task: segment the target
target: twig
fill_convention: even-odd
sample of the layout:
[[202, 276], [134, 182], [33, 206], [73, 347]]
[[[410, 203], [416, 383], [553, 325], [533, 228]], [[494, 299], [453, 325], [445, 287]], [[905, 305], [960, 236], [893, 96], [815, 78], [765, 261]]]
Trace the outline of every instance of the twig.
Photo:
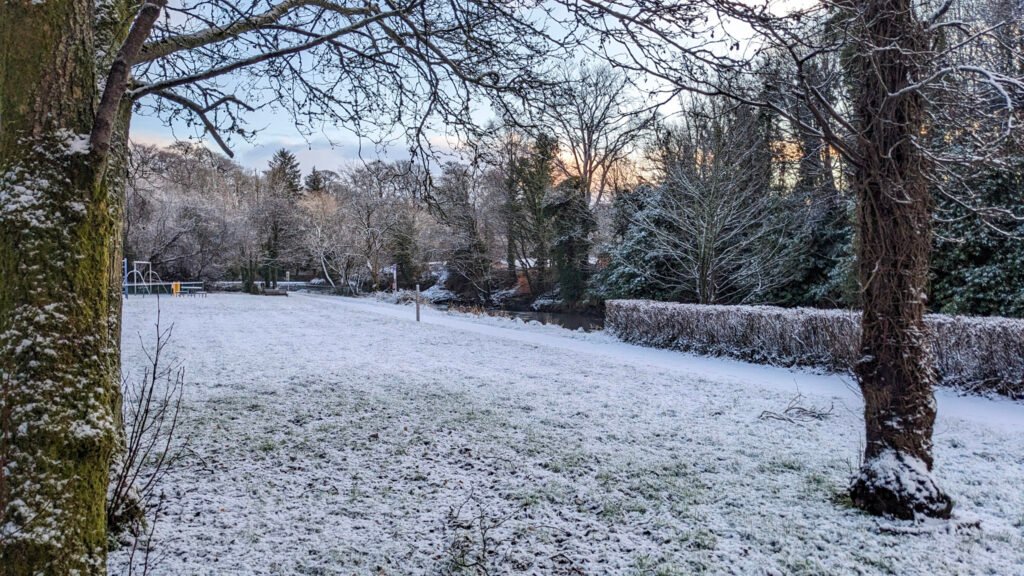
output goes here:
[[808, 408], [800, 405], [801, 401], [804, 399], [803, 395], [798, 393], [789, 403], [786, 409], [781, 413], [765, 410], [759, 416], [759, 420], [778, 420], [793, 423], [797, 423], [813, 421], [823, 421], [833, 416], [834, 404], [830, 404], [828, 409], [813, 407]]

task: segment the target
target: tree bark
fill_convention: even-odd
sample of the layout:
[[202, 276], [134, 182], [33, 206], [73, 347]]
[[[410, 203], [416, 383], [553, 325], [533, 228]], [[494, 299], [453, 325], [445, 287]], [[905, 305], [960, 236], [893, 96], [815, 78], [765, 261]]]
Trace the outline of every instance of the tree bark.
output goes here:
[[4, 575], [69, 574], [106, 574], [105, 501], [111, 456], [117, 443], [117, 303], [112, 301], [112, 264], [118, 227], [111, 211], [109, 189], [87, 144], [94, 122], [96, 75], [93, 2], [89, 0], [14, 0], [0, 4], [0, 395], [0, 515], [0, 570]]
[[927, 45], [922, 26], [914, 14], [911, 0], [863, 0], [859, 5], [864, 41], [853, 59], [859, 87], [855, 103], [860, 132], [857, 144], [860, 154], [852, 175], [852, 185], [858, 198], [858, 263], [863, 302], [861, 357], [855, 369], [865, 404], [866, 440], [863, 465], [850, 490], [854, 504], [868, 512], [909, 519], [918, 515], [949, 517], [952, 500], [939, 489], [932, 476], [932, 435], [936, 411], [932, 388], [936, 379], [924, 324], [931, 241], [931, 200], [926, 179], [926, 159], [913, 140], [926, 129], [922, 97], [917, 90], [894, 96], [922, 73], [920, 62]]
[[[108, 301], [108, 337], [111, 344], [111, 360], [115, 363], [110, 372], [111, 410], [115, 428], [115, 443], [110, 464], [111, 472], [119, 470], [127, 439], [125, 433], [123, 413], [123, 397], [120, 360], [121, 354], [122, 308], [124, 241], [126, 237], [123, 229], [128, 167], [128, 136], [131, 118], [131, 102], [123, 102], [119, 112], [102, 185], [108, 197], [108, 214], [116, 227], [108, 249], [109, 266], [107, 271]], [[126, 517], [122, 514], [106, 509], [108, 541], [131, 527], [125, 523], [116, 521]]]

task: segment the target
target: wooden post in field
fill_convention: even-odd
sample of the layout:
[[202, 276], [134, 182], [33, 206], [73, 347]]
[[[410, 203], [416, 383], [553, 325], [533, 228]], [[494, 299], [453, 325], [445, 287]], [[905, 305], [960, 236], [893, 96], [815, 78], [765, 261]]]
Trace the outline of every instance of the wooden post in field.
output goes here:
[[416, 321], [420, 323], [420, 285], [416, 283]]

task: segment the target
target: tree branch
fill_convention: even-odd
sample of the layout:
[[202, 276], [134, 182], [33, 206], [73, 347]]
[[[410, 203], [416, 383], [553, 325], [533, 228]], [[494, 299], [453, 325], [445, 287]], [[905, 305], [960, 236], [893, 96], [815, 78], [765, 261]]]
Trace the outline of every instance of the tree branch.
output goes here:
[[380, 21], [394, 15], [395, 12], [379, 13], [350, 25], [305, 42], [277, 50], [261, 53], [198, 73], [140, 86], [131, 92], [132, 97], [136, 99], [168, 89], [209, 79], [269, 60], [302, 52], [323, 44], [347, 34], [365, 27], [374, 22]]
[[243, 34], [276, 24], [284, 15], [296, 8], [307, 6], [318, 7], [344, 16], [371, 15], [379, 13], [379, 7], [374, 3], [367, 3], [363, 8], [353, 8], [342, 6], [326, 0], [287, 0], [258, 15], [245, 17], [225, 26], [213, 26], [193, 33], [169, 37], [145, 44], [142, 49], [138, 63], [150, 62], [182, 50], [189, 50], [235, 38]]
[[182, 106], [192, 111], [195, 115], [199, 117], [208, 132], [214, 139], [224, 153], [233, 159], [234, 155], [220, 134], [216, 126], [207, 116], [207, 112], [228, 101], [239, 102], [231, 97], [226, 97], [215, 103], [209, 106], [204, 107], [197, 103], [189, 99], [169, 91], [170, 90], [163, 90], [152, 93], [158, 96]]
[[132, 65], [134, 64], [146, 39], [149, 35], [157, 18], [166, 5], [167, 0], [146, 0], [141, 7], [124, 42], [113, 61], [96, 114], [89, 142], [92, 154], [101, 161], [105, 161], [110, 145], [117, 112], [127, 88]]

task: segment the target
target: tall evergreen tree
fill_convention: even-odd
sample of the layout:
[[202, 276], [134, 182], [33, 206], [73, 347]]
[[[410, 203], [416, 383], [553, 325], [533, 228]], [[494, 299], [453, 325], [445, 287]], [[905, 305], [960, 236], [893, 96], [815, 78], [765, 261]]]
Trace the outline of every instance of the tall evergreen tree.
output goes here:
[[282, 253], [288, 240], [293, 234], [293, 216], [297, 201], [303, 193], [301, 168], [294, 154], [286, 149], [279, 149], [270, 160], [266, 171], [267, 191], [263, 204], [264, 208], [265, 226], [263, 246], [263, 278], [267, 288], [276, 288], [281, 277]]
[[275, 153], [269, 162], [266, 173], [271, 192], [279, 194], [291, 199], [297, 198], [303, 192], [301, 167], [295, 155], [286, 149], [282, 148]]
[[[932, 264], [932, 292], [931, 305], [933, 310], [946, 313], [1024, 317], [1024, 221], [1004, 217], [988, 222], [942, 195], [937, 195], [938, 217], [934, 256]], [[1010, 169], [985, 170], [967, 181], [983, 205], [991, 207], [1014, 207], [1020, 203], [1024, 185], [1024, 157]]]
[[545, 207], [546, 216], [551, 219], [552, 231], [551, 255], [558, 279], [560, 298], [566, 304], [573, 306], [584, 298], [587, 286], [591, 243], [591, 236], [598, 224], [590, 208], [586, 193], [582, 188], [578, 179], [570, 178], [557, 186], [551, 199]]
[[397, 267], [397, 278], [399, 287], [412, 287], [417, 283], [420, 273], [416, 233], [416, 221], [412, 213], [403, 211], [397, 215], [393, 225], [388, 234], [388, 248]]
[[532, 292], [537, 295], [546, 288], [546, 273], [550, 255], [551, 233], [550, 218], [545, 209], [552, 183], [558, 149], [557, 139], [545, 134], [540, 134], [535, 139], [528, 153], [515, 158], [510, 166], [506, 210], [511, 250], [517, 262], [531, 264], [534, 272], [526, 271], [526, 278]]
[[314, 166], [311, 171], [306, 177], [304, 181], [304, 188], [306, 193], [314, 193], [326, 191], [329, 181], [326, 171], [319, 170]]
[[[668, 265], [658, 254], [655, 245], [655, 237], [642, 226], [636, 225], [639, 212], [656, 210], [660, 192], [656, 186], [645, 184], [634, 189], [617, 194], [613, 201], [613, 237], [610, 245], [603, 249], [607, 251], [608, 263], [593, 279], [592, 291], [604, 299], [627, 298], [636, 298], [660, 300], [670, 300], [679, 296], [675, 291], [655, 283], [648, 276], [648, 271], [653, 271], [655, 275], [668, 274]], [[665, 219], [658, 221], [658, 227], [667, 228], [672, 224]]]

